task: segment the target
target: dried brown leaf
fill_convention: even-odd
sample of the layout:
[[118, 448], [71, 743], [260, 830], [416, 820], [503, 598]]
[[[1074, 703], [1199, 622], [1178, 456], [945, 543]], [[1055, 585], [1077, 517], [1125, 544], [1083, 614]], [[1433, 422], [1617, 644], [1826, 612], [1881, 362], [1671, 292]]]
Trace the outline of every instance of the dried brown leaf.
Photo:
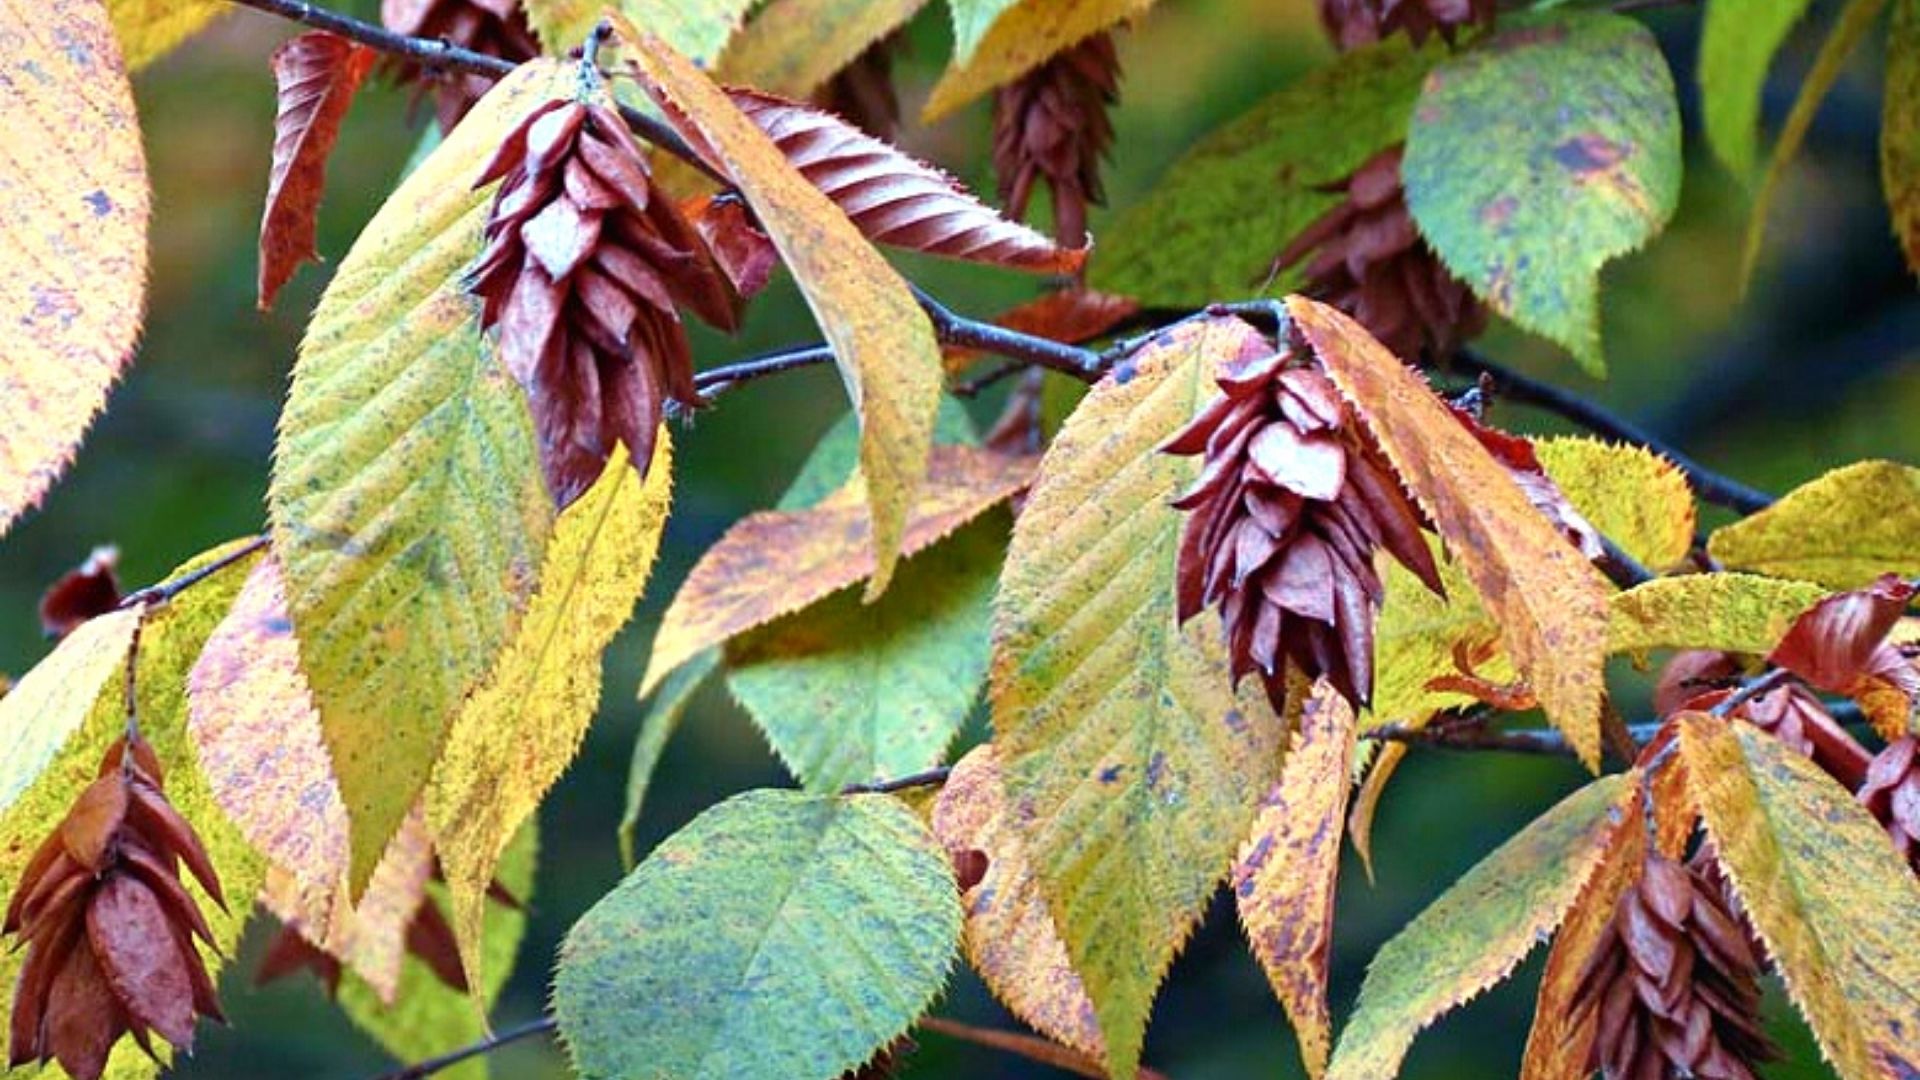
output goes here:
[[314, 31], [292, 38], [275, 50], [270, 61], [277, 85], [278, 106], [271, 169], [259, 240], [258, 307], [265, 311], [302, 262], [319, 258], [316, 246], [316, 216], [324, 185], [326, 164], [346, 112], [377, 55], [373, 50], [323, 31]]

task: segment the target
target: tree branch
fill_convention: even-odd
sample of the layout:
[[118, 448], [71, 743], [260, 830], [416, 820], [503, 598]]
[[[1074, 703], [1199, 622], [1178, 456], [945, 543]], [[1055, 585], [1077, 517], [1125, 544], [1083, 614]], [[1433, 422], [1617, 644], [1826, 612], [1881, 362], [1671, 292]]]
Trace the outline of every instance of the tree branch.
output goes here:
[[888, 794], [919, 787], [944, 785], [951, 773], [951, 767], [940, 766], [890, 779], [850, 784], [841, 789], [840, 795], [873, 794]]
[[[975, 1026], [939, 1017], [928, 1016], [921, 1019], [915, 1026], [921, 1029], [1019, 1056], [1094, 1080], [1104, 1080], [1108, 1075], [1102, 1064], [1079, 1052], [1042, 1038], [1024, 1033]], [[1170, 1080], [1164, 1074], [1142, 1065], [1136, 1075], [1136, 1080]]]
[[429, 1059], [380, 1075], [376, 1080], [419, 1080], [475, 1057], [483, 1055], [515, 1042], [554, 1031], [557, 1023], [552, 1016], [543, 1016], [513, 1027], [504, 1029], [481, 1041]]
[[265, 548], [270, 540], [263, 533], [206, 565], [172, 579], [134, 591], [121, 599], [115, 610], [122, 610], [142, 604], [157, 605], [169, 601], [183, 591]]
[[[1464, 752], [1504, 752], [1540, 756], [1575, 756], [1575, 750], [1560, 731], [1548, 728], [1495, 729], [1482, 722], [1460, 722], [1413, 727], [1402, 724], [1389, 724], [1362, 731], [1359, 737]], [[1771, 672], [1746, 683], [1721, 704], [1732, 703], [1728, 711], [1780, 684]], [[1854, 702], [1825, 703], [1829, 714], [1837, 724], [1852, 726], [1866, 723], [1865, 717]], [[1647, 721], [1631, 725], [1626, 729], [1636, 747], [1645, 747], [1664, 726], [1664, 721]], [[1716, 705], [1714, 715], [1727, 715]]]

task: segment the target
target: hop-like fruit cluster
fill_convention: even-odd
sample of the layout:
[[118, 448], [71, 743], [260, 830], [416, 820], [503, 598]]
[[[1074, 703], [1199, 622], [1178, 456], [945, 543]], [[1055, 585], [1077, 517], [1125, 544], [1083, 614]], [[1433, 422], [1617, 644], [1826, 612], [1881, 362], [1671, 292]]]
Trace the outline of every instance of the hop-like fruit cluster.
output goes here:
[[[446, 42], [463, 48], [518, 63], [539, 56], [540, 49], [520, 0], [382, 0], [382, 24], [396, 33]], [[442, 131], [450, 131], [492, 85], [492, 80], [474, 74], [449, 72], [435, 74], [416, 64], [401, 64], [394, 70], [398, 80], [429, 86], [435, 100], [436, 117]]]
[[[1866, 775], [1872, 755], [1838, 723], [1817, 695], [1800, 683], [1790, 681], [1741, 703], [1732, 714], [1771, 734], [1788, 747], [1809, 758], [1848, 788], [1857, 787]], [[1663, 717], [1684, 709], [1709, 710], [1727, 697], [1743, 670], [1735, 655], [1711, 650], [1690, 650], [1677, 653], [1662, 671], [1655, 693], [1655, 707]]]
[[1199, 480], [1173, 504], [1188, 513], [1180, 543], [1177, 570], [1178, 615], [1183, 622], [1210, 605], [1222, 611], [1234, 679], [1258, 671], [1277, 709], [1283, 704], [1286, 659], [1309, 678], [1325, 675], [1350, 702], [1363, 705], [1372, 697], [1374, 624], [1385, 589], [1374, 568], [1374, 552], [1383, 547], [1437, 593], [1442, 589], [1420, 516], [1378, 448], [1356, 420], [1328, 376], [1287, 348], [1276, 352], [1257, 345], [1225, 364], [1215, 379], [1222, 392], [1162, 448], [1172, 454], [1205, 456]]
[[1303, 263], [1307, 281], [1302, 291], [1347, 313], [1403, 360], [1418, 362], [1424, 355], [1441, 356], [1485, 328], [1486, 311], [1467, 286], [1451, 274], [1420, 235], [1404, 199], [1400, 171], [1403, 149], [1395, 146], [1374, 156], [1348, 177], [1323, 189], [1342, 195], [1344, 199], [1296, 236], [1275, 260], [1275, 272]]
[[144, 741], [111, 746], [95, 781], [81, 793], [63, 821], [32, 856], [7, 908], [3, 930], [27, 943], [10, 1021], [9, 1067], [56, 1061], [76, 1080], [100, 1077], [114, 1043], [129, 1032], [151, 1054], [151, 1033], [184, 1050], [191, 1048], [197, 1016], [223, 1020], [214, 986], [193, 938], [212, 943], [212, 930], [178, 874], [183, 863], [211, 898], [225, 907], [219, 882], [197, 833], [165, 798], [161, 766]]
[[894, 53], [903, 37], [899, 31], [872, 44], [817, 91], [813, 99], [820, 107], [841, 117], [876, 138], [892, 143], [898, 133], [901, 111], [892, 73]]
[[1374, 43], [1396, 32], [1404, 32], [1418, 45], [1436, 32], [1451, 43], [1463, 27], [1491, 23], [1496, 13], [1496, 0], [1321, 0], [1320, 9], [1323, 25], [1342, 51]]
[[997, 92], [993, 115], [993, 161], [1001, 198], [1010, 217], [1025, 218], [1035, 184], [1045, 180], [1051, 191], [1056, 238], [1071, 248], [1085, 243], [1089, 205], [1105, 201], [1098, 169], [1115, 136], [1108, 110], [1118, 99], [1119, 65], [1112, 35], [1102, 32], [1072, 46]]
[[507, 137], [476, 186], [502, 179], [485, 231], [487, 246], [468, 279], [468, 289], [483, 299], [482, 327], [499, 326], [499, 355], [529, 396], [549, 491], [563, 509], [597, 480], [617, 440], [624, 443], [642, 474], [650, 463], [666, 399], [698, 405], [688, 340], [676, 307], [683, 304], [717, 327], [733, 328], [734, 299], [695, 229], [668, 198], [655, 197], [642, 151], [618, 115], [602, 106], [558, 99], [537, 109]]
[[1858, 792], [1858, 800], [1887, 828], [1897, 847], [1915, 868], [1920, 872], [1920, 739], [1908, 736], [1891, 743], [1874, 758], [1868, 768], [1865, 780]]
[[1588, 1063], [1608, 1080], [1665, 1080], [1674, 1076], [1703, 1080], [1754, 1080], [1754, 1065], [1775, 1054], [1759, 1020], [1758, 960], [1739, 921], [1727, 907], [1721, 889], [1699, 870], [1655, 854], [1646, 860], [1640, 880], [1622, 895], [1606, 933], [1578, 976], [1574, 1001], [1575, 1017], [1597, 1016], [1597, 1028]]

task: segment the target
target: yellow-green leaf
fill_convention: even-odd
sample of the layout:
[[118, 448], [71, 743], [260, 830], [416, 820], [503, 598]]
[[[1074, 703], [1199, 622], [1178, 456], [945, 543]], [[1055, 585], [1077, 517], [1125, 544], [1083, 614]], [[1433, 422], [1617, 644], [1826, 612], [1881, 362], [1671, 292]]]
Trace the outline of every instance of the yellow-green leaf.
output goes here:
[[502, 853], [574, 757], [600, 703], [602, 653], [627, 620], [649, 577], [671, 501], [671, 454], [668, 436], [662, 431], [645, 481], [638, 477], [623, 446], [610, 458], [595, 485], [559, 518], [541, 575], [542, 584], [514, 637], [483, 684], [455, 718], [425, 798], [428, 818], [451, 893], [453, 929], [471, 982], [483, 973], [487, 893]]
[[0, 242], [8, 270], [0, 280], [0, 425], [0, 534], [41, 499], [71, 461], [80, 440], [131, 356], [143, 312], [150, 194], [138, 119], [127, 76], [100, 0], [0, 0], [0, 41], [5, 41], [0, 82], [0, 132], [4, 132], [5, 155], [0, 164]]
[[138, 70], [168, 52], [205, 27], [216, 17], [233, 6], [223, 0], [107, 0], [107, 6], [129, 70]]
[[762, 7], [723, 55], [719, 73], [726, 83], [750, 86], [788, 97], [804, 98], [853, 61], [870, 46], [905, 24], [927, 0], [773, 0]]
[[1828, 593], [1816, 584], [1738, 573], [1705, 573], [1655, 579], [1610, 598], [1609, 651], [1637, 652], [1653, 648], [1708, 649], [1764, 655], [1772, 650], [1800, 614]]
[[1534, 444], [1537, 456], [1549, 476], [1586, 520], [1644, 566], [1660, 572], [1684, 561], [1692, 544], [1697, 510], [1685, 475], [1668, 460], [1640, 447], [1582, 437], [1539, 439]]
[[703, 66], [713, 64], [733, 35], [754, 0], [524, 0], [529, 20], [549, 55], [562, 55], [579, 46], [606, 12], [615, 11]]
[[1265, 799], [1234, 863], [1233, 885], [1240, 916], [1253, 951], [1293, 1025], [1308, 1075], [1317, 1079], [1325, 1074], [1333, 1029], [1327, 999], [1335, 895], [1347, 798], [1351, 789], [1356, 721], [1348, 702], [1322, 680], [1305, 703], [1279, 784]]
[[1157, 450], [1214, 392], [1215, 361], [1236, 355], [1256, 331], [1235, 319], [1210, 319], [1181, 327], [1139, 353], [1133, 365], [1104, 379], [1073, 414], [1049, 450], [1016, 528], [996, 602], [991, 701], [1011, 812], [1072, 959], [1097, 1010], [1111, 1073], [1131, 1076], [1141, 1053], [1146, 1020], [1158, 983], [1202, 911], [1258, 804], [1279, 774], [1283, 729], [1253, 683], [1233, 692], [1218, 620], [1210, 617], [1175, 626], [1174, 570], [1182, 517], [1167, 503], [1193, 477], [1198, 462]]
[[1340, 1036], [1328, 1074], [1329, 1080], [1374, 1080], [1395, 1076], [1415, 1036], [1441, 1016], [1500, 982], [1558, 925], [1604, 851], [1613, 827], [1612, 817], [1633, 788], [1617, 775], [1596, 779], [1549, 810], [1476, 865], [1379, 950], [1369, 967], [1354, 1015]]
[[942, 382], [941, 354], [929, 320], [902, 279], [833, 202], [800, 174], [764, 131], [739, 111], [709, 77], [659, 38], [619, 20], [650, 89], [678, 122], [682, 134], [704, 149], [732, 177], [795, 278], [832, 349], [861, 424], [861, 469], [866, 479], [874, 566], [865, 594], [869, 602], [884, 592], [899, 554], [907, 522], [926, 473]]
[[[1456, 647], [1471, 647], [1499, 641], [1500, 627], [1487, 613], [1459, 562], [1440, 558], [1437, 543], [1433, 544], [1445, 595], [1437, 595], [1396, 560], [1379, 560], [1386, 591], [1376, 628], [1375, 649], [1377, 674], [1368, 727], [1389, 724], [1418, 727], [1439, 710], [1473, 703], [1469, 697], [1458, 692], [1428, 689], [1426, 683], [1437, 676], [1457, 673], [1454, 655]], [[1514, 679], [1512, 664], [1499, 652], [1475, 670], [1490, 679], [1503, 683]]]
[[1763, 243], [1772, 203], [1779, 185], [1812, 124], [1827, 93], [1837, 81], [1851, 53], [1868, 34], [1888, 0], [1849, 0], [1816, 56], [1775, 143], [1749, 214], [1739, 278], [1743, 290], [1752, 279]]
[[1702, 123], [1708, 143], [1718, 158], [1743, 181], [1748, 179], [1757, 161], [1762, 93], [1771, 62], [1782, 43], [1808, 6], [1810, 0], [1708, 0], [1700, 32], [1698, 79], [1700, 87]]
[[1155, 0], [950, 0], [956, 39], [954, 60], [933, 90], [923, 112], [923, 120], [931, 123], [983, 94], [1030, 71], [1058, 53], [1092, 35], [1144, 14]]
[[1920, 956], [1913, 947], [1913, 924], [1920, 907], [1920, 884], [1879, 823], [1842, 787], [1808, 759], [1748, 724], [1692, 713], [1681, 721], [1680, 746], [1690, 791], [1745, 911], [1828, 1059], [1845, 1080], [1888, 1080], [1920, 1073]]
[[107, 680], [120, 674], [142, 612], [139, 608], [108, 613], [82, 624], [0, 698], [0, 814], [9, 814], [27, 790], [38, 781], [84, 721]]
[[284, 572], [289, 610], [351, 824], [352, 881], [358, 890], [425, 784], [448, 723], [504, 647], [537, 580], [553, 512], [537, 466], [535, 437], [521, 389], [498, 362], [460, 279], [477, 252], [490, 193], [472, 185], [504, 135], [534, 106], [573, 89], [574, 71], [558, 62], [534, 62], [500, 83], [384, 205], [346, 256], [308, 326], [281, 423], [269, 498], [274, 547]]
[[1881, 140], [1881, 174], [1896, 236], [1900, 239], [1909, 267], [1920, 274], [1920, 0], [1896, 0], [1888, 34]]
[[1539, 699], [1550, 721], [1562, 731], [1590, 769], [1598, 770], [1607, 621], [1605, 580], [1531, 503], [1505, 470], [1456, 419], [1425, 382], [1350, 318], [1328, 306], [1295, 295], [1286, 302], [1293, 319], [1344, 394], [1352, 401], [1411, 493], [1432, 518], [1452, 557], [1459, 562], [1501, 630], [1506, 652]]
[[1818, 582], [1835, 590], [1860, 587], [1889, 571], [1908, 577], [1920, 575], [1920, 469], [1889, 461], [1864, 461], [1836, 469], [1792, 491], [1773, 506], [1716, 531], [1709, 539], [1708, 551], [1728, 568]]

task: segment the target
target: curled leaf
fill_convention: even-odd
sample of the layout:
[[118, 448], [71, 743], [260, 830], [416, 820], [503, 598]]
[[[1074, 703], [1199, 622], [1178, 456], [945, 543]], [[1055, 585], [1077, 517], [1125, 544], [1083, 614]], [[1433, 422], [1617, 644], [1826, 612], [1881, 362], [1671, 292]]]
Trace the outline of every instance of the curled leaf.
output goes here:
[[276, 49], [270, 61], [277, 85], [278, 105], [272, 163], [259, 241], [258, 307], [268, 310], [279, 290], [290, 279], [300, 263], [319, 258], [316, 246], [316, 215], [324, 184], [326, 163], [347, 110], [377, 55], [373, 50], [323, 31], [299, 34]]
[[[1832, 693], [1843, 693], [1856, 680], [1881, 666], [1888, 651], [1887, 638], [1916, 590], [1890, 573], [1869, 587], [1826, 597], [1799, 617], [1767, 659], [1773, 664], [1787, 669], [1814, 686]], [[1896, 652], [1892, 660], [1900, 662]]]

